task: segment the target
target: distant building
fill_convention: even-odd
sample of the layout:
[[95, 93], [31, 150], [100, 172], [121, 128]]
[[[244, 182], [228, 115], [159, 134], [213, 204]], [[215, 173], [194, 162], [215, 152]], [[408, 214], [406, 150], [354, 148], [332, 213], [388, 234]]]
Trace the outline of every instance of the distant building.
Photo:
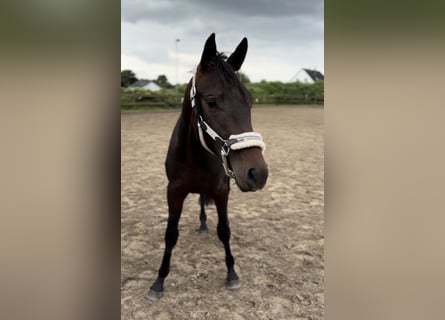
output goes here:
[[158, 91], [162, 89], [161, 87], [152, 81], [148, 80], [139, 80], [134, 83], [128, 86], [129, 89], [143, 89], [153, 91]]
[[324, 75], [320, 72], [316, 70], [313, 70], [302, 68], [297, 73], [291, 80], [291, 82], [292, 82], [313, 83], [317, 81], [324, 80]]

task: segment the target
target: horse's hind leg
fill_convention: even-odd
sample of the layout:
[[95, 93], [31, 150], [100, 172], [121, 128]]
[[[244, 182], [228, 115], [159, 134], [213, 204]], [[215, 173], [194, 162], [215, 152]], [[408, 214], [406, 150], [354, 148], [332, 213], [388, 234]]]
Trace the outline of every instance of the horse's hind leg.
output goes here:
[[199, 233], [208, 233], [208, 228], [206, 222], [207, 218], [205, 210], [205, 206], [207, 202], [206, 196], [204, 194], [200, 194], [199, 200], [200, 204], [200, 226], [198, 230]]
[[154, 301], [158, 300], [162, 296], [163, 290], [163, 284], [165, 279], [169, 273], [170, 269], [170, 262], [172, 251], [177, 242], [177, 240], [179, 235], [178, 226], [184, 200], [187, 194], [181, 193], [173, 189], [169, 183], [167, 190], [167, 196], [169, 211], [167, 228], [165, 234], [165, 249], [163, 258], [160, 269], [159, 269], [157, 278], [151, 287], [147, 295], [147, 298]]
[[227, 194], [218, 197], [214, 199], [217, 208], [218, 218], [217, 232], [219, 238], [223, 244], [225, 249], [226, 258], [225, 258], [227, 269], [227, 278], [226, 287], [229, 289], [238, 289], [241, 285], [239, 278], [234, 269], [234, 259], [231, 252], [230, 245], [230, 230], [228, 216], [227, 212], [228, 196], [228, 191]]

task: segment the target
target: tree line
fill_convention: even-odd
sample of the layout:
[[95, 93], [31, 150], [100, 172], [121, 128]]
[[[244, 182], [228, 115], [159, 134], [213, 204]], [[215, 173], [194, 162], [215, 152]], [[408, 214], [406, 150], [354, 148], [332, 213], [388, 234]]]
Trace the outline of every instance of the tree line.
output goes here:
[[155, 83], [159, 86], [164, 89], [172, 89], [175, 87], [168, 80], [166, 76], [167, 75], [160, 75], [155, 79], [151, 80], [147, 79], [138, 79], [133, 71], [129, 70], [122, 70], [121, 73], [121, 88], [126, 88], [132, 84], [136, 83], [139, 80], [146, 80], [151, 81]]
[[[251, 82], [248, 76], [242, 72], [238, 72], [240, 79], [252, 94], [256, 103], [282, 103], [300, 101], [301, 103], [310, 102], [323, 103], [324, 97], [324, 81], [318, 81], [314, 83], [291, 82], [271, 81], [263, 80], [259, 82]], [[187, 83], [180, 84], [177, 88], [169, 82], [165, 75], [159, 75], [157, 79], [151, 80], [160, 86], [162, 89], [161, 93], [165, 95], [183, 95], [187, 87]], [[138, 80], [135, 75], [131, 70], [125, 70], [121, 72], [121, 85], [123, 93], [130, 92], [127, 87]]]

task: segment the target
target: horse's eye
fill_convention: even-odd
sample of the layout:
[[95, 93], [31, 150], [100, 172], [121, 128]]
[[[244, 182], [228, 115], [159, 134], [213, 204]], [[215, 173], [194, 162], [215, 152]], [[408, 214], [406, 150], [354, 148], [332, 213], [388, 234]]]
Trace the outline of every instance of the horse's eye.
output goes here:
[[217, 107], [217, 105], [216, 98], [209, 98], [205, 101], [207, 102], [208, 106], [212, 108]]

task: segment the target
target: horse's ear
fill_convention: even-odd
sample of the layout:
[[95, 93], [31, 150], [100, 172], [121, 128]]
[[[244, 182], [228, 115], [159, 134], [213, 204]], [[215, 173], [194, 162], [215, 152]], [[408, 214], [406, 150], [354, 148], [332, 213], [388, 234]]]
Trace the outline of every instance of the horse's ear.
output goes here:
[[216, 56], [217, 51], [216, 50], [215, 33], [212, 33], [206, 41], [203, 51], [200, 63], [200, 69], [204, 71], [209, 68], [208, 67], [211, 60], [212, 61]]
[[244, 61], [247, 51], [248, 47], [248, 43], [247, 38], [244, 37], [243, 39], [232, 54], [230, 56], [227, 60], [228, 63], [232, 66], [235, 71], [238, 71], [241, 67]]

